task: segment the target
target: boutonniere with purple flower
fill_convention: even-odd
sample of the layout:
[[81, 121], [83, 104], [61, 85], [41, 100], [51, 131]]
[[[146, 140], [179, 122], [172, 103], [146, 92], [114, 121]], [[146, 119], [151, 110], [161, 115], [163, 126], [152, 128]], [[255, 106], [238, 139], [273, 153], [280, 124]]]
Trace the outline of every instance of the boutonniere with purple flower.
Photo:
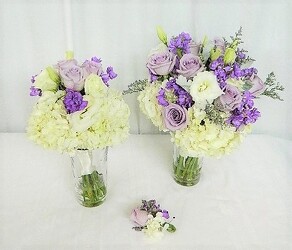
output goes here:
[[[159, 204], [157, 204], [156, 200], [151, 200], [147, 201], [143, 199], [141, 206], [134, 209], [133, 210], [129, 218], [134, 222], [135, 226], [132, 228], [138, 231], [142, 231], [148, 236], [152, 238], [162, 238], [164, 231], [172, 233], [176, 231], [175, 226], [171, 222], [169, 214], [167, 210], [161, 208]], [[176, 217], [172, 217], [173, 220]]]

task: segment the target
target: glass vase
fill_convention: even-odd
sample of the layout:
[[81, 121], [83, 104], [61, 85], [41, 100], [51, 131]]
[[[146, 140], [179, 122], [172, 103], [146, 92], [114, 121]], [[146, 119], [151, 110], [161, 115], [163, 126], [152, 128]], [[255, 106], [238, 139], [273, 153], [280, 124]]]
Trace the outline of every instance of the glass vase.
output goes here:
[[200, 178], [203, 159], [204, 158], [200, 157], [189, 156], [186, 154], [181, 152], [180, 148], [178, 147], [174, 144], [173, 161], [173, 177], [176, 182], [181, 185], [186, 186], [191, 186], [195, 185], [199, 182]]
[[101, 205], [104, 201], [106, 197], [107, 189], [107, 159], [108, 149], [107, 147], [103, 149], [89, 150], [76, 150], [75, 155], [71, 158], [71, 162], [73, 171], [73, 175], [75, 180], [75, 187], [76, 195], [78, 202], [82, 205], [86, 207], [95, 207]]

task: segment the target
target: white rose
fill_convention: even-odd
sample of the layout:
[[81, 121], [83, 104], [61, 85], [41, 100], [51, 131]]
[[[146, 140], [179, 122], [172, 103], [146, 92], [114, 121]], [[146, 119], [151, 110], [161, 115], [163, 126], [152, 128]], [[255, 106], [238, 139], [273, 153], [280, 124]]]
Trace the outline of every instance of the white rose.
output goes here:
[[215, 75], [213, 73], [205, 71], [206, 72], [200, 72], [194, 77], [193, 82], [190, 88], [190, 93], [194, 101], [196, 106], [202, 108], [203, 110], [208, 103], [212, 103], [214, 99], [223, 94], [223, 92], [220, 88]]

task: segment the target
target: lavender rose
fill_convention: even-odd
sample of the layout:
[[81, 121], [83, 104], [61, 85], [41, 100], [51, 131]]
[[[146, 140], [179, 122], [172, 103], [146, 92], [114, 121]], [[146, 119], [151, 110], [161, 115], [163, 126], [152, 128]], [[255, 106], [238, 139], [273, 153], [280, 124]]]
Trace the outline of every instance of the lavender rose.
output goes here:
[[222, 105], [223, 109], [230, 111], [235, 109], [239, 107], [242, 101], [242, 99], [241, 92], [234, 86], [227, 84], [223, 90], [224, 92], [225, 93], [218, 98], [220, 101]]
[[171, 131], [179, 130], [182, 129], [186, 128], [189, 122], [187, 111], [187, 109], [177, 104], [170, 104], [164, 108], [164, 114], [163, 112], [165, 127]]
[[199, 54], [200, 46], [201, 48], [201, 43], [196, 43], [193, 41], [191, 41], [189, 45], [190, 49], [190, 51], [193, 55], [197, 56]]
[[150, 56], [146, 65], [152, 74], [157, 75], [166, 75], [170, 73], [173, 69], [176, 61], [176, 55], [173, 54], [173, 53], [166, 51], [165, 52], [161, 52], [153, 54]]
[[201, 72], [204, 68], [203, 64], [198, 56], [196, 56], [192, 54], [185, 54], [180, 60], [179, 68], [177, 71], [177, 72], [188, 79], [195, 76], [198, 72]]
[[249, 91], [253, 96], [258, 96], [264, 92], [266, 86], [265, 85], [263, 81], [256, 75], [252, 75], [250, 79], [252, 84], [251, 90], [250, 88]]
[[56, 66], [56, 68], [59, 72], [62, 69], [68, 68], [70, 67], [77, 66], [77, 61], [75, 59], [72, 59], [68, 60], [63, 60], [58, 62]]
[[82, 64], [82, 67], [86, 70], [88, 74], [92, 74], [90, 73], [96, 74], [100, 76], [101, 75], [103, 71], [102, 69], [102, 65], [100, 61], [96, 61], [92, 60], [91, 61], [87, 60]]
[[76, 91], [80, 91], [83, 89], [84, 85], [85, 78], [88, 76], [88, 73], [84, 68], [80, 67], [73, 62], [76, 60], [68, 60], [67, 63], [63, 61], [56, 66], [59, 66], [59, 71], [61, 78], [62, 82], [63, 82], [65, 87]]
[[132, 212], [130, 216], [130, 219], [136, 223], [140, 226], [145, 226], [148, 219], [148, 213], [144, 210], [140, 210], [139, 208], [135, 208]]
[[214, 45], [221, 50], [221, 54], [222, 53], [224, 52], [226, 48], [225, 49], [225, 44], [224, 40], [220, 38], [216, 38], [215, 40], [214, 38]]

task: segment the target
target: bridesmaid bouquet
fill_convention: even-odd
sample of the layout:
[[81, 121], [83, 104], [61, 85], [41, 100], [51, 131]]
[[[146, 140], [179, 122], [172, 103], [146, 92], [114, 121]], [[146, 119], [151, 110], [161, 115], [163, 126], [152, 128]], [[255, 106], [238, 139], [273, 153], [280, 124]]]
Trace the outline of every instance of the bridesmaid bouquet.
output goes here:
[[[93, 57], [89, 60], [85, 60], [81, 65], [73, 58], [73, 54], [69, 54], [67, 59], [60, 61], [55, 65], [46, 67], [38, 74], [32, 77], [31, 96], [38, 96], [37, 102], [34, 106], [28, 123], [27, 132], [30, 139], [45, 148], [55, 149], [61, 152], [66, 152], [70, 153], [74, 176], [76, 180], [76, 187], [77, 197], [80, 203], [87, 207], [97, 206], [102, 203], [106, 195], [106, 177], [107, 147], [120, 143], [127, 138], [129, 131], [129, 117], [130, 113], [128, 105], [124, 101], [121, 93], [109, 87], [109, 82], [117, 76], [112, 67], [108, 67], [104, 72], [101, 62], [101, 58]], [[93, 152], [91, 152], [95, 149], [100, 149]]]
[[92, 56], [91, 60], [85, 60], [80, 66], [75, 59], [71, 58], [63, 60], [52, 66], [49, 66], [36, 75], [31, 78], [32, 83], [30, 95], [39, 97], [37, 102], [34, 107], [29, 120], [27, 131], [29, 138], [38, 144], [46, 148], [54, 149], [64, 152], [73, 152], [78, 149], [85, 149], [90, 150], [98, 148], [103, 148], [117, 144], [127, 138], [129, 131], [129, 107], [124, 101], [121, 93], [109, 87], [109, 81], [117, 77], [112, 67], [107, 67], [105, 72], [102, 67], [101, 59]]
[[162, 29], [158, 28], [157, 33], [161, 43], [151, 51], [146, 64], [149, 74], [149, 79], [133, 83], [125, 93], [140, 92], [138, 98], [141, 110], [160, 131], [170, 131], [172, 141], [176, 147], [174, 165], [174, 175], [177, 182], [184, 185], [193, 185], [199, 181], [201, 157], [207, 156], [218, 157], [231, 152], [241, 141], [245, 134], [250, 133], [252, 124], [256, 122], [261, 114], [255, 105], [255, 100], [264, 95], [272, 98], [282, 100], [277, 92], [284, 89], [276, 80], [274, 73], [270, 73], [264, 82], [259, 76], [257, 68], [249, 66], [255, 60], [247, 56], [247, 51], [241, 47], [242, 41], [242, 29], [229, 39], [219, 38], [209, 41], [205, 37], [204, 41], [196, 41], [187, 33], [183, 32], [169, 39]]

